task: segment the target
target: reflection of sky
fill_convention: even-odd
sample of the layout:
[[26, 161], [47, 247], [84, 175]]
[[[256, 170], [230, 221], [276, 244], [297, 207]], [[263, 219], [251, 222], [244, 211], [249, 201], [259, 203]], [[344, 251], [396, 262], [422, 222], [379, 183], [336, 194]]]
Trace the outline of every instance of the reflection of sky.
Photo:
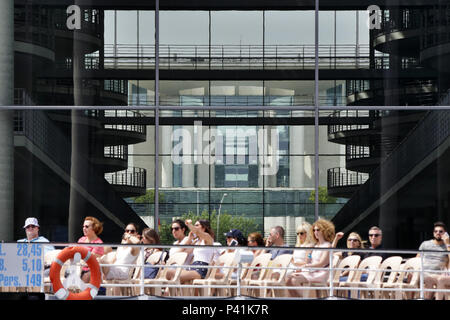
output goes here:
[[[211, 13], [211, 44], [226, 44], [263, 45], [263, 13], [259, 11], [217, 11]], [[314, 11], [265, 11], [265, 45], [298, 44], [314, 44]], [[205, 11], [160, 11], [160, 44], [187, 44], [208, 45], [209, 13]], [[136, 11], [117, 11], [117, 44], [136, 44], [138, 39], [140, 44], [154, 44], [154, 12], [139, 11], [139, 20]], [[356, 13], [352, 11], [337, 11], [335, 23], [335, 11], [322, 11], [319, 17], [319, 40], [321, 44], [334, 44], [336, 38], [336, 44], [356, 44]], [[114, 44], [114, 11], [106, 11], [105, 16], [105, 44]], [[367, 24], [367, 15], [366, 11], [359, 11], [359, 44], [367, 44], [369, 39]], [[336, 22], [336, 34], [334, 29]]]

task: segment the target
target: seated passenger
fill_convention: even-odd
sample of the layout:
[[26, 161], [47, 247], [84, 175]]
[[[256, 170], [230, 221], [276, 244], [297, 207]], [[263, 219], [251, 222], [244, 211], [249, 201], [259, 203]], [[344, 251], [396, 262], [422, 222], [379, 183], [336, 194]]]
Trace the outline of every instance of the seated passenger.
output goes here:
[[[248, 246], [251, 247], [264, 247], [265, 245], [264, 239], [263, 239], [262, 235], [258, 232], [253, 232], [248, 235], [248, 240], [247, 238]], [[255, 258], [260, 255], [260, 254], [265, 252], [265, 250], [263, 249], [254, 249], [250, 251], [253, 252], [253, 258]]]
[[[296, 233], [297, 235], [296, 247], [310, 248], [314, 246], [315, 242], [313, 238], [311, 225], [307, 222], [303, 222], [297, 229]], [[290, 269], [287, 271], [286, 276], [288, 276], [294, 272], [297, 269], [310, 262], [309, 255], [310, 257], [311, 250], [300, 250], [296, 249], [298, 250], [294, 250], [293, 257], [293, 261], [289, 265]]]
[[[329, 250], [313, 250], [311, 256], [311, 262], [306, 264], [299, 268], [287, 278], [286, 285], [296, 287], [301, 286], [316, 282], [318, 283], [326, 281], [329, 276], [328, 270], [311, 270], [308, 268], [326, 268], [329, 264]], [[330, 221], [323, 219], [319, 219], [313, 224], [312, 229], [314, 235], [314, 239], [316, 243], [315, 247], [320, 248], [330, 248], [335, 235], [335, 231], [334, 224]], [[287, 291], [291, 297], [303, 297], [302, 290], [296, 289], [291, 289]]]
[[[113, 259], [114, 266], [108, 267], [102, 267], [104, 279], [109, 280], [115, 279], [116, 280], [124, 280], [129, 278], [130, 268], [129, 266], [123, 266], [129, 264], [135, 264], [140, 250], [139, 247], [127, 246], [119, 246], [116, 251], [116, 255]], [[132, 224], [128, 224], [122, 237], [121, 244], [139, 244], [140, 240], [134, 225]]]
[[[145, 248], [144, 261], [144, 265], [154, 265], [161, 264], [163, 259], [164, 254], [160, 248]], [[149, 245], [160, 244], [160, 239], [158, 234], [155, 230], [150, 228], [145, 228], [142, 233], [141, 243]], [[148, 266], [144, 266], [144, 279], [154, 279], [158, 273], [160, 267]], [[150, 256], [158, 252], [162, 252], [158, 260], [152, 261], [149, 260]]]
[[[211, 228], [209, 220], [199, 220], [193, 225], [191, 219], [185, 221], [185, 225], [190, 229], [187, 244], [198, 246], [200, 248], [186, 248], [181, 250], [189, 253], [193, 252], [193, 262], [191, 267], [182, 271], [180, 275], [180, 279], [181, 285], [196, 279], [203, 279], [208, 272], [208, 268], [202, 268], [202, 266], [208, 266], [213, 259], [216, 249], [204, 246], [212, 246], [214, 242], [214, 233]], [[168, 270], [166, 279], [171, 280], [175, 274], [175, 270]]]

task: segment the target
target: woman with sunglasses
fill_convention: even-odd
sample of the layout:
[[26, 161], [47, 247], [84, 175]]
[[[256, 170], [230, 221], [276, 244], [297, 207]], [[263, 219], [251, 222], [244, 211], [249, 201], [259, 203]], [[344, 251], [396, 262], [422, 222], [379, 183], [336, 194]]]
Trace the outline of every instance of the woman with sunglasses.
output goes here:
[[126, 227], [123, 234], [121, 244], [126, 245], [126, 246], [119, 246], [116, 251], [116, 253], [112, 260], [108, 264], [114, 264], [114, 266], [106, 267], [102, 267], [102, 271], [104, 276], [104, 279], [109, 280], [123, 280], [128, 279], [130, 271], [130, 267], [125, 265], [131, 264], [135, 264], [140, 251], [139, 247], [132, 246], [128, 246], [130, 244], [140, 244], [140, 239], [137, 228], [137, 225], [133, 223], [129, 223]]
[[[84, 235], [80, 238], [79, 237], [78, 243], [94, 243], [99, 244], [103, 243], [99, 236], [103, 230], [103, 224], [98, 219], [94, 217], [89, 216], [84, 219], [82, 230]], [[104, 248], [101, 246], [87, 246], [88, 250], [98, 259], [104, 255]], [[83, 266], [81, 274], [81, 279], [86, 283], [90, 282], [90, 272], [88, 266]]]
[[[311, 254], [311, 261], [299, 268], [287, 278], [286, 285], [296, 287], [305, 285], [309, 283], [320, 282], [325, 281], [329, 275], [328, 270], [311, 270], [308, 268], [326, 268], [329, 264], [329, 250], [313, 250]], [[315, 246], [317, 248], [329, 248], [333, 245], [331, 243], [335, 236], [335, 228], [332, 222], [324, 219], [320, 219], [313, 223], [311, 230], [314, 236]], [[295, 297], [303, 297], [302, 290], [292, 289], [288, 291], [289, 295]]]
[[[198, 248], [187, 248], [182, 250], [184, 251], [193, 253], [193, 262], [190, 268], [183, 270], [180, 275], [180, 282], [183, 284], [196, 279], [204, 279], [208, 271], [208, 268], [202, 268], [202, 266], [208, 266], [213, 260], [215, 253], [215, 249], [205, 246], [212, 246], [214, 243], [214, 233], [208, 220], [199, 220], [192, 224], [192, 220], [188, 219], [185, 223], [190, 230], [187, 243], [200, 247]], [[168, 270], [167, 277], [168, 280], [172, 279], [175, 273], [175, 270]]]
[[[295, 246], [296, 247], [310, 248], [314, 246], [315, 242], [311, 231], [312, 227], [308, 222], [304, 221], [297, 228], [296, 232], [297, 236], [297, 240]], [[286, 275], [289, 276], [297, 269], [302, 266], [310, 262], [308, 257], [310, 256], [311, 250], [302, 249], [302, 250], [296, 249], [298, 250], [294, 250], [293, 256], [293, 260], [288, 267], [292, 268], [287, 271]]]
[[[173, 245], [183, 245], [187, 244], [188, 240], [188, 237], [186, 237], [186, 233], [187, 227], [184, 221], [180, 219], [177, 219], [172, 222], [171, 229], [172, 236], [175, 238]], [[169, 251], [169, 256], [171, 256], [176, 253], [182, 251], [182, 248], [172, 247]], [[187, 257], [190, 259], [193, 257]]]
[[[364, 242], [359, 234], [355, 232], [351, 232], [347, 238], [346, 245], [348, 250], [349, 249], [365, 249]], [[343, 252], [337, 252], [334, 254], [340, 257], [338, 258], [344, 258], [353, 254], [358, 255], [360, 256], [362, 261], [364, 259], [365, 253], [363, 252], [356, 252], [347, 251]], [[343, 237], [344, 233], [340, 232], [338, 234], [337, 232], [335, 239], [333, 243], [333, 247], [337, 247], [337, 242]]]

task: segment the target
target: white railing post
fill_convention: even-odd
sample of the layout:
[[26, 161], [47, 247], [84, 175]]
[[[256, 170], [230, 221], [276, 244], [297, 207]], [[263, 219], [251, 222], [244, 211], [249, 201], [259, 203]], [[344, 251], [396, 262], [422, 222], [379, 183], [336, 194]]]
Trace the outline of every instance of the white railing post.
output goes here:
[[333, 250], [332, 248], [329, 252], [329, 281], [330, 285], [329, 294], [330, 297], [333, 297], [333, 290], [334, 292], [333, 285], [333, 265]]
[[242, 264], [240, 261], [238, 265], [237, 278], [237, 297], [240, 297], [241, 295], [241, 278], [242, 268]]
[[420, 269], [420, 299], [423, 300], [424, 300], [424, 267], [423, 263], [424, 255], [423, 252], [420, 256], [420, 262], [421, 260]]
[[140, 294], [142, 297], [145, 293], [144, 288], [144, 278], [145, 274], [144, 269], [145, 263], [144, 259], [145, 257], [144, 252], [144, 248], [142, 245], [140, 248], [140, 257], [142, 265], [141, 264], [140, 281]]

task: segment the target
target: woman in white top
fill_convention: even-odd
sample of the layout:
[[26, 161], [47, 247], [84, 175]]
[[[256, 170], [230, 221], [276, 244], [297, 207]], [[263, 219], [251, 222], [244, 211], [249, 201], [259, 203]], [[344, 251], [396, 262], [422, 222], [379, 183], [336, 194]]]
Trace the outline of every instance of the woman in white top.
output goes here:
[[[188, 237], [186, 237], [186, 233], [187, 227], [184, 221], [180, 219], [177, 219], [172, 222], [171, 229], [172, 236], [176, 239], [173, 243], [173, 245], [183, 245], [188, 244]], [[183, 250], [183, 249], [179, 247], [172, 247], [169, 251], [169, 257], [178, 252], [184, 251]], [[189, 263], [192, 259], [192, 257], [187, 256], [189, 257], [185, 260]]]
[[[295, 247], [311, 248], [315, 246], [315, 241], [312, 232], [312, 225], [305, 221], [298, 226], [296, 231], [297, 239]], [[288, 270], [286, 276], [290, 276], [295, 270], [304, 265], [310, 262], [308, 257], [312, 250], [301, 249], [303, 250], [298, 249], [294, 251], [293, 256], [293, 260], [288, 267], [292, 268]]]
[[[210, 264], [214, 256], [215, 249], [210, 247], [202, 247], [205, 246], [212, 246], [214, 242], [214, 234], [208, 220], [199, 220], [193, 225], [191, 220], [186, 220], [185, 224], [190, 230], [187, 243], [188, 244], [199, 246], [199, 248], [191, 248], [181, 249], [184, 251], [193, 254], [193, 260], [192, 267], [182, 271], [180, 275], [180, 280], [181, 284], [197, 279], [201, 279], [205, 277], [208, 271], [208, 268], [201, 268], [201, 266], [206, 266]], [[169, 270], [167, 274], [167, 279], [172, 279], [175, 273], [175, 270]]]
[[[293, 273], [288, 278], [286, 282], [287, 286], [302, 286], [309, 283], [316, 282], [322, 282], [326, 280], [328, 276], [328, 270], [311, 270], [308, 268], [326, 268], [329, 264], [329, 254], [328, 250], [313, 250], [311, 254], [311, 262], [306, 264], [299, 268]], [[330, 248], [335, 235], [335, 228], [333, 222], [323, 219], [319, 219], [313, 224], [312, 229], [314, 235], [314, 239], [316, 243], [315, 247], [320, 248]], [[302, 290], [292, 289], [288, 291], [291, 297], [302, 297]]]
[[[103, 274], [105, 279], [109, 280], [114, 279], [121, 280], [128, 279], [130, 268], [129, 266], [123, 266], [129, 264], [135, 264], [140, 250], [139, 247], [127, 246], [121, 246], [117, 248], [115, 256], [112, 263], [116, 265], [109, 267], [102, 267]], [[138, 236], [136, 228], [134, 224], [128, 224], [123, 235], [121, 243], [124, 244], [140, 244], [140, 239]]]

